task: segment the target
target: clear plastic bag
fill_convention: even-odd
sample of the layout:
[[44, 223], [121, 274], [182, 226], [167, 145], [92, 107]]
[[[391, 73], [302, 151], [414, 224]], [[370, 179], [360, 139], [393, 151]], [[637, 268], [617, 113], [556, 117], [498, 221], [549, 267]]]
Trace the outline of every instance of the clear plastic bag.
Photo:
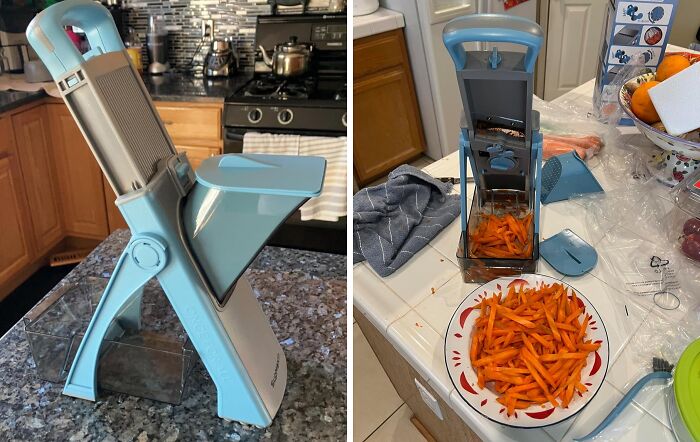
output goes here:
[[600, 121], [608, 124], [612, 126], [617, 126], [624, 113], [620, 107], [618, 97], [621, 87], [628, 81], [633, 78], [646, 73], [653, 72], [649, 67], [645, 66], [646, 60], [644, 53], [638, 53], [631, 57], [629, 61], [621, 67], [611, 83], [603, 87], [601, 93], [595, 96], [593, 105], [595, 117]]
[[583, 109], [541, 100], [533, 95], [533, 109], [540, 113], [540, 130], [543, 134], [545, 139], [544, 152], [544, 159], [573, 150], [577, 152], [581, 158], [587, 160], [598, 154], [605, 145], [609, 144], [610, 140], [616, 137], [615, 130], [595, 120]]
[[655, 179], [630, 187], [622, 187], [605, 193], [582, 197], [579, 201], [584, 207], [586, 227], [591, 237], [603, 238], [594, 245], [599, 255], [599, 262], [596, 271], [599, 278], [625, 294], [634, 302], [646, 310], [654, 308], [664, 316], [679, 320], [691, 312], [697, 310], [700, 303], [700, 293], [696, 290], [700, 285], [700, 272], [696, 263], [685, 256], [680, 249], [677, 241], [669, 241], [669, 219], [677, 209], [670, 196]]

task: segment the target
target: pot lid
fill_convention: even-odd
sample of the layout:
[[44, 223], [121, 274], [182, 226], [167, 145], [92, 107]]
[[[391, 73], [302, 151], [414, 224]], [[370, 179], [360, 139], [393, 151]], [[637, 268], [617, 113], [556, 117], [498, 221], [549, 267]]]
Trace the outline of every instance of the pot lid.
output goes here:
[[700, 391], [700, 338], [689, 345], [683, 353], [676, 367], [674, 377], [674, 391], [678, 407], [684, 423], [689, 432], [695, 440], [700, 440], [700, 394], [697, 393]]
[[278, 48], [284, 52], [290, 53], [303, 52], [307, 52], [308, 48], [306, 44], [298, 43], [298, 38], [295, 36], [291, 36], [288, 42], [278, 45]]

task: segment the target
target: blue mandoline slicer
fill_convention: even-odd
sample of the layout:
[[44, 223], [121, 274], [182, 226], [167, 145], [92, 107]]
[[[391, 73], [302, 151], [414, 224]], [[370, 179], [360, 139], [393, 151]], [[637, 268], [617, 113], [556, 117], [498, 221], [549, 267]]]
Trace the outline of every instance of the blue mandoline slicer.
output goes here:
[[[257, 155], [224, 155], [205, 160], [195, 176], [184, 154], [177, 155], [138, 73], [132, 66], [108, 10], [91, 0], [64, 0], [39, 13], [27, 28], [28, 40], [51, 73], [63, 97], [117, 196], [116, 203], [132, 231], [132, 238], [120, 258], [76, 354], [62, 393], [92, 401], [96, 400], [96, 369], [103, 339], [117, 337], [125, 326], [139, 326], [142, 287], [150, 278], [157, 278], [217, 388], [219, 417], [267, 427], [278, 410], [286, 387], [286, 359], [247, 279], [241, 275], [275, 229], [306, 200], [321, 193], [326, 161], [322, 158]], [[85, 31], [91, 50], [81, 56], [63, 30], [69, 24]]]
[[[543, 32], [536, 23], [520, 17], [495, 14], [476, 14], [452, 19], [443, 29], [443, 40], [456, 67], [457, 78], [464, 108], [461, 124], [460, 155], [462, 230], [457, 255], [465, 282], [485, 282], [499, 277], [535, 271], [539, 254], [538, 249], [542, 136], [539, 131], [539, 113], [532, 110], [532, 100], [535, 62], [543, 40]], [[469, 232], [475, 229], [483, 215], [488, 213], [522, 215], [532, 213], [530, 232], [532, 256], [522, 259], [508, 259], [473, 256], [469, 242]], [[492, 51], [466, 51], [462, 45], [467, 42], [515, 43], [527, 47], [527, 53], [499, 51], [496, 46]], [[469, 211], [467, 205], [467, 159], [471, 166], [476, 187]]]

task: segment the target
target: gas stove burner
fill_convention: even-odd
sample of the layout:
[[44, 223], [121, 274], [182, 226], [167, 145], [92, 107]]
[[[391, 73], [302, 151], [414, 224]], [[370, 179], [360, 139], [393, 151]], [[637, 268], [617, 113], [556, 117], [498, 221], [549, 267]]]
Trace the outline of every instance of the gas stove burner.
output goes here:
[[311, 93], [315, 90], [315, 81], [312, 76], [302, 79], [282, 79], [270, 76], [252, 80], [243, 90], [243, 96], [276, 99], [284, 100], [289, 99], [307, 99]]
[[285, 99], [292, 98], [308, 98], [309, 95], [307, 86], [302, 84], [288, 83], [283, 83], [277, 91], [277, 95], [281, 98]]
[[276, 93], [281, 84], [273, 82], [266, 80], [253, 80], [249, 85], [245, 87], [244, 96], [261, 97], [266, 97]]

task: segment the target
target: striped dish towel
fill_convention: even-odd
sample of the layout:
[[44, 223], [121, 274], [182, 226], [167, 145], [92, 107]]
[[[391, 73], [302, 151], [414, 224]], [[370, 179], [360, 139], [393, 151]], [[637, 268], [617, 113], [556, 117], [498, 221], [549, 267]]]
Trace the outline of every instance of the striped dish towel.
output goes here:
[[313, 137], [294, 135], [281, 135], [249, 132], [244, 135], [243, 153], [251, 153], [285, 155], [316, 156], [324, 157], [327, 161], [325, 178], [322, 192], [318, 197], [312, 198], [303, 205], [300, 209], [302, 221], [314, 219], [324, 221], [335, 222], [347, 214], [347, 137]]
[[452, 184], [444, 183], [409, 165], [402, 165], [390, 173], [388, 181], [381, 185], [360, 190], [353, 198], [353, 262], [357, 263], [366, 260], [375, 272], [383, 277], [389, 276], [409, 260], [432, 240], [438, 233], [452, 222], [460, 213], [459, 195], [452, 193]]

